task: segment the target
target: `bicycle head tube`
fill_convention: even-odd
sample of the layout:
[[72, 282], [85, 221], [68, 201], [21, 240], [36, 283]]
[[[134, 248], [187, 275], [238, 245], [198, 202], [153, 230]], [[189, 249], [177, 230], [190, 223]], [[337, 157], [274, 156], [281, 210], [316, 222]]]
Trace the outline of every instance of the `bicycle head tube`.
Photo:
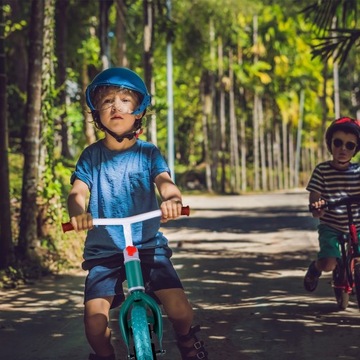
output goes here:
[[145, 291], [145, 289], [142, 274], [138, 249], [134, 246], [128, 246], [123, 250], [124, 258], [124, 262], [129, 294], [136, 290]]

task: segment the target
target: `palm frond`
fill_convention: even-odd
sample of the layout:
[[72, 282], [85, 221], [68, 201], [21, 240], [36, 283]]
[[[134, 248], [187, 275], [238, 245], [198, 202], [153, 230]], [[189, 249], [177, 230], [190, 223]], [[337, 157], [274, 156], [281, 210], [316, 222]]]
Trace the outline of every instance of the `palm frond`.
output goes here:
[[[332, 56], [336, 62], [338, 60], [341, 67], [343, 65], [352, 47], [357, 46], [357, 42], [360, 36], [360, 29], [349, 29], [350, 23], [357, 24], [357, 12], [358, 0], [319, 0], [303, 9], [302, 12], [306, 16], [313, 19], [313, 24], [317, 40], [321, 40], [319, 44], [314, 46], [312, 52], [314, 58], [318, 56], [327, 61]], [[336, 28], [333, 27], [335, 23]]]
[[312, 54], [313, 58], [318, 57], [328, 60], [333, 57], [334, 61], [338, 61], [340, 67], [343, 65], [349, 53], [353, 46], [359, 46], [360, 30], [344, 29], [333, 29], [333, 35], [324, 37], [322, 38], [320, 43], [313, 46]]
[[319, 0], [308, 6], [301, 11], [309, 18], [313, 18], [313, 22], [316, 26], [316, 30], [321, 37], [327, 32], [331, 30], [334, 17], [340, 20], [339, 26], [346, 27], [347, 23], [349, 17], [353, 17], [356, 23], [357, 17], [357, 0]]

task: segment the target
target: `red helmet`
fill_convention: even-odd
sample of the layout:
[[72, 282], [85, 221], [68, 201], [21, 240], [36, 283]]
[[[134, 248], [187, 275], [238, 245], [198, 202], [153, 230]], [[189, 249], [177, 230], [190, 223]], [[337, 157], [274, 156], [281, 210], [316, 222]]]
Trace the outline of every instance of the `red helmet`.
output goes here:
[[342, 131], [346, 133], [350, 133], [354, 134], [357, 138], [357, 145], [358, 143], [355, 154], [359, 151], [360, 145], [360, 121], [358, 120], [347, 117], [341, 117], [341, 118], [334, 120], [328, 128], [325, 135], [326, 143], [328, 149], [331, 154], [331, 144], [333, 136], [333, 134], [337, 131]]

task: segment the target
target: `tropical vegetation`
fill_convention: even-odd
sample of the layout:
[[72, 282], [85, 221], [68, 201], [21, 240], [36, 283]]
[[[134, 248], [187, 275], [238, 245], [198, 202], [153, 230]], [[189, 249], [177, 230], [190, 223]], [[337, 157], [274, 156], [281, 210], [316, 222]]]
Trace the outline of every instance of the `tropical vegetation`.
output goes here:
[[323, 136], [326, 126], [340, 114], [360, 118], [359, 56], [356, 50], [359, 38], [356, 14], [358, 1], [348, 0], [269, 1], [203, 0], [186, 1], [154, 0], [81, 0], [0, 0], [0, 212], [0, 266], [7, 281], [20, 272], [26, 277], [45, 271], [62, 269], [79, 262], [83, 235], [65, 235], [61, 233], [60, 222], [66, 220], [66, 198], [71, 173], [80, 151], [103, 135], [94, 129], [83, 94], [91, 79], [102, 69], [113, 66], [129, 66], [143, 77], [153, 97], [151, 110], [148, 114], [143, 138], [158, 145], [173, 168], [175, 179], [183, 191], [198, 191], [210, 193], [239, 194], [251, 191], [274, 191], [304, 186], [315, 164], [327, 157]]

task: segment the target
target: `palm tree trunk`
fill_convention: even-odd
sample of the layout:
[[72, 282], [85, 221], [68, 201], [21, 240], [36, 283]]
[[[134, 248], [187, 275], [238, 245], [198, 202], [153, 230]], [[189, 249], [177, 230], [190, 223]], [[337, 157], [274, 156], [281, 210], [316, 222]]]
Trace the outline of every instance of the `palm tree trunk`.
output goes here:
[[0, 214], [0, 269], [3, 269], [10, 265], [14, 257], [13, 250], [11, 221], [10, 200], [9, 169], [9, 163], [8, 152], [9, 148], [8, 139], [7, 103], [6, 89], [7, 85], [5, 47], [5, 22], [3, 8], [4, 4], [4, 0], [0, 0], [0, 175]]
[[213, 185], [211, 173], [211, 160], [210, 151], [209, 136], [208, 123], [209, 125], [213, 107], [212, 100], [212, 76], [208, 73], [203, 73], [200, 90], [201, 95], [202, 109], [202, 128], [204, 141], [203, 142], [203, 148], [205, 167], [205, 171], [206, 187], [208, 192], [213, 192]]
[[32, 0], [29, 39], [29, 69], [27, 97], [25, 130], [23, 141], [24, 163], [22, 193], [22, 201], [20, 213], [20, 229], [18, 245], [19, 254], [24, 256], [28, 255], [30, 248], [36, 247], [38, 242], [37, 231], [37, 216], [38, 212], [37, 199], [40, 149], [39, 144], [41, 109], [42, 79], [43, 36], [44, 22], [44, 0]]
[[99, 32], [100, 46], [102, 66], [103, 69], [107, 69], [111, 66], [110, 51], [109, 41], [108, 37], [109, 29], [109, 11], [112, 4], [114, 0], [101, 0], [99, 3], [100, 6], [99, 11], [100, 15]]
[[274, 172], [273, 155], [272, 146], [273, 146], [272, 142], [271, 133], [269, 132], [267, 132], [266, 140], [267, 144], [267, 156], [268, 168], [269, 186], [269, 190], [271, 190], [271, 191], [275, 189], [274, 184]]
[[226, 190], [226, 145], [226, 130], [225, 107], [225, 93], [223, 83], [224, 70], [223, 65], [223, 48], [221, 35], [218, 39], [218, 75], [220, 86], [219, 90], [220, 94], [219, 112], [220, 134], [220, 156], [221, 176], [220, 191], [224, 194]]
[[261, 187], [263, 191], [264, 191], [268, 190], [267, 177], [266, 159], [265, 152], [266, 143], [265, 132], [265, 126], [263, 110], [263, 105], [261, 99], [259, 99], [258, 105], [259, 127], [259, 140], [260, 160], [261, 182]]
[[[144, 22], [144, 64], [145, 82], [151, 94], [155, 95], [155, 83], [153, 77], [153, 64], [154, 58], [153, 54], [154, 42], [154, 15], [155, 17], [154, 1], [144, 0], [143, 4]], [[150, 117], [150, 120], [147, 125], [147, 140], [157, 145], [157, 135], [156, 116], [154, 112]], [[155, 98], [153, 95], [152, 100], [152, 106], [155, 107]]]
[[116, 51], [117, 65], [121, 67], [128, 67], [128, 62], [126, 50], [127, 27], [126, 20], [127, 11], [127, 7], [124, 0], [116, 0], [116, 15], [117, 13], [116, 22], [116, 30], [115, 28], [117, 43]]
[[234, 193], [240, 193], [240, 178], [239, 155], [238, 132], [238, 128], [236, 119], [235, 108], [234, 83], [233, 58], [233, 53], [231, 49], [229, 52], [229, 76], [230, 80], [229, 101], [230, 127], [230, 176], [231, 191]]
[[82, 88], [80, 100], [83, 111], [84, 117], [84, 124], [86, 144], [89, 145], [95, 142], [96, 140], [96, 135], [94, 127], [92, 123], [93, 119], [88, 107], [87, 108], [86, 100], [84, 95], [87, 87], [90, 82], [90, 81], [88, 73], [88, 66], [86, 62], [85, 58], [83, 58], [83, 62], [81, 70], [81, 82]]
[[258, 112], [259, 108], [258, 104], [260, 100], [259, 101], [259, 97], [257, 93], [254, 94], [253, 117], [253, 154], [254, 182], [253, 189], [256, 191], [260, 190], [259, 167], [259, 116]]
[[277, 177], [277, 189], [283, 189], [284, 185], [283, 176], [283, 169], [281, 153], [281, 143], [280, 128], [279, 124], [275, 124], [275, 131], [274, 152], [274, 159], [276, 162], [275, 169]]
[[300, 95], [300, 101], [299, 108], [300, 108], [298, 125], [297, 130], [297, 136], [295, 157], [295, 174], [294, 185], [295, 187], [299, 187], [299, 177], [301, 160], [301, 156], [302, 128], [303, 124], [304, 104], [304, 98], [305, 94], [304, 90], [301, 90]]
[[67, 111], [67, 99], [66, 86], [67, 74], [66, 70], [67, 66], [67, 62], [66, 45], [68, 33], [67, 28], [67, 18], [68, 0], [58, 0], [56, 3], [56, 52], [58, 61], [57, 84], [57, 88], [60, 88], [58, 99], [59, 97], [59, 107], [62, 111], [59, 117], [59, 121], [61, 128], [60, 134], [61, 144], [61, 155], [66, 158], [71, 158], [72, 156], [69, 146], [68, 136]]
[[[253, 163], [254, 179], [254, 183], [253, 187], [256, 192], [260, 189], [259, 170], [259, 115], [258, 110], [259, 112], [259, 106], [258, 104], [260, 100], [259, 97], [255, 89], [253, 104]], [[258, 17], [254, 15], [253, 20], [253, 45], [255, 50], [254, 59], [254, 64], [258, 62], [258, 55], [257, 51], [258, 39]]]
[[289, 188], [288, 159], [288, 132], [287, 125], [284, 119], [282, 119], [282, 153], [283, 157], [282, 161], [283, 165], [283, 170], [282, 168], [284, 182], [283, 186], [284, 190]]

